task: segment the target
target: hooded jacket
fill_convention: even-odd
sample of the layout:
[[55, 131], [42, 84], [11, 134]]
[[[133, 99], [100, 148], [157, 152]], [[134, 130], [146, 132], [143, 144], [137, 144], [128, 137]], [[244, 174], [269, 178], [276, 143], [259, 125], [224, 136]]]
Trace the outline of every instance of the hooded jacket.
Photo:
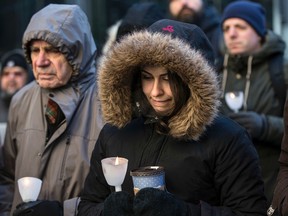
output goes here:
[[[90, 171], [87, 177], [79, 206], [79, 215], [101, 215], [104, 200], [115, 189], [107, 184], [101, 168], [101, 159], [108, 157], [120, 156], [129, 159], [126, 176], [122, 185], [122, 190], [133, 194], [133, 186], [132, 179], [129, 175], [131, 170], [139, 167], [156, 165], [163, 166], [165, 170], [165, 178], [167, 190], [191, 205], [201, 202], [196, 208], [201, 208], [201, 215], [254, 215], [265, 215], [266, 205], [257, 154], [245, 131], [235, 123], [225, 117], [217, 116], [217, 112], [219, 104], [219, 91], [216, 74], [212, 66], [213, 62], [213, 52], [211, 46], [203, 32], [195, 25], [169, 20], [161, 20], [151, 25], [147, 30], [135, 33], [123, 39], [117, 44], [101, 59], [99, 67], [99, 92], [102, 105], [103, 117], [107, 123], [101, 132], [92, 155]], [[180, 111], [170, 118], [168, 123], [170, 130], [169, 134], [160, 134], [154, 129], [157, 118], [145, 116], [133, 118], [134, 110], [138, 111], [137, 102], [133, 98], [134, 93], [131, 89], [132, 82], [138, 67], [145, 65], [160, 65], [178, 74], [189, 87], [191, 95]]]
[[[284, 54], [285, 48], [285, 44], [281, 38], [281, 37], [270, 31], [267, 32], [265, 42], [259, 52], [249, 56], [233, 56], [226, 54], [224, 64], [224, 68], [222, 78], [222, 85], [223, 95], [227, 92], [235, 90], [242, 91], [244, 92], [244, 103], [240, 111], [254, 111], [263, 116], [264, 120], [264, 126], [260, 137], [253, 140], [259, 154], [265, 182], [267, 183], [265, 186], [266, 193], [270, 201], [273, 195], [273, 191], [277, 174], [279, 169], [278, 160], [280, 152], [280, 146], [284, 131], [283, 116], [283, 106], [278, 97], [273, 87], [272, 78], [269, 71], [269, 62], [275, 54]], [[223, 97], [221, 112], [226, 115], [232, 112], [227, 105]], [[288, 75], [285, 74], [287, 80]], [[287, 81], [286, 82], [286, 89], [287, 87]]]
[[134, 3], [127, 11], [124, 17], [120, 20], [119, 20], [108, 29], [107, 34], [107, 38], [106, 42], [103, 47], [102, 52], [105, 54], [115, 42], [119, 40], [121, 37], [131, 33], [134, 31], [143, 29], [147, 28], [152, 24], [158, 20], [163, 19], [165, 16], [164, 10], [156, 3], [152, 2], [141, 2], [139, 3]]
[[[95, 57], [96, 53], [96, 46], [94, 42], [88, 20], [84, 12], [77, 5], [64, 5], [50, 4], [32, 17], [23, 37], [23, 46], [27, 59], [31, 63], [29, 47], [31, 40], [42, 40], [47, 42], [64, 54], [73, 69], [72, 77], [66, 86], [55, 89], [43, 89], [34, 81], [22, 89], [13, 97], [10, 109], [6, 136], [3, 151], [3, 164], [0, 170], [0, 212], [7, 212], [14, 209], [16, 205], [22, 202], [17, 185], [17, 180], [22, 177], [29, 176], [40, 178], [42, 182], [42, 187], [38, 199], [43, 200], [57, 200], [61, 202], [80, 195], [89, 167], [90, 157], [102, 125], [99, 102], [97, 94]], [[66, 119], [59, 126], [49, 140], [46, 136], [47, 126], [44, 114], [48, 98], [52, 98], [60, 107]]]
[[221, 17], [215, 6], [211, 3], [208, 3], [208, 2], [204, 0], [203, 3], [203, 10], [201, 18], [199, 18], [198, 22], [194, 23], [200, 27], [206, 35], [211, 43], [215, 51], [216, 57], [221, 56], [220, 48], [221, 48], [223, 42], [222, 39], [221, 25], [220, 24]]

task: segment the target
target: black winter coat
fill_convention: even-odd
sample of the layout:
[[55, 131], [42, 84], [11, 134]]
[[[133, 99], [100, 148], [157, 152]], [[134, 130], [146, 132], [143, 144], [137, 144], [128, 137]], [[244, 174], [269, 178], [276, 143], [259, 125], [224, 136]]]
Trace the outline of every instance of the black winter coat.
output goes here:
[[[254, 216], [261, 215], [265, 215], [266, 209], [266, 201], [264, 195], [260, 197], [256, 194], [263, 194], [263, 184], [261, 180], [259, 169], [258, 158], [254, 147], [244, 130], [235, 123], [227, 118], [223, 117], [219, 117], [207, 130], [204, 136], [198, 141], [184, 141], [168, 136], [155, 133], [154, 124], [144, 124], [143, 119], [137, 119], [133, 121], [121, 130], [109, 125], [105, 126], [100, 135], [92, 156], [91, 169], [86, 181], [83, 199], [89, 198], [92, 203], [87, 202], [81, 203], [84, 205], [80, 215], [89, 215], [90, 210], [96, 212], [99, 207], [101, 210], [101, 204], [96, 207], [93, 202], [101, 203], [115, 189], [107, 184], [102, 172], [101, 159], [108, 157], [121, 156], [129, 159], [127, 173], [122, 188], [123, 191], [127, 191], [133, 194], [133, 188], [132, 177], [130, 177], [130, 170], [144, 166], [158, 165], [165, 167], [165, 177], [167, 190], [183, 200], [192, 203], [199, 201], [201, 202], [201, 215], [249, 215]], [[224, 136], [219, 140], [219, 134], [223, 134], [223, 131], [227, 131], [228, 137]]]
[[[79, 207], [79, 216], [100, 215], [104, 201], [115, 189], [107, 184], [102, 171], [101, 159], [108, 157], [122, 156], [129, 160], [127, 174], [121, 189], [133, 195], [133, 184], [129, 172], [133, 169], [144, 166], [159, 165], [164, 167], [167, 190], [178, 198], [192, 205], [198, 203], [197, 207], [201, 208], [201, 216], [213, 216], [217, 215], [230, 216], [255, 216], [266, 215], [266, 202], [257, 153], [245, 130], [236, 123], [226, 117], [218, 116], [218, 109], [220, 97], [215, 70], [210, 66], [213, 62], [213, 50], [204, 33], [194, 25], [168, 20], [160, 20], [149, 27], [147, 31], [138, 32], [126, 37], [113, 47], [100, 61], [99, 72], [99, 91], [103, 114], [106, 124], [100, 134], [91, 158], [91, 166], [85, 184]], [[176, 73], [189, 88], [190, 92], [187, 100], [176, 113], [167, 120], [169, 131], [166, 135], [157, 132], [155, 128], [158, 123], [159, 117], [147, 115], [143, 111], [141, 117], [135, 118], [138, 108], [142, 111], [144, 99], [136, 98], [135, 92], [143, 90], [137, 85], [133, 86], [141, 65], [159, 65], [170, 71]], [[191, 211], [193, 216], [195, 212]]]

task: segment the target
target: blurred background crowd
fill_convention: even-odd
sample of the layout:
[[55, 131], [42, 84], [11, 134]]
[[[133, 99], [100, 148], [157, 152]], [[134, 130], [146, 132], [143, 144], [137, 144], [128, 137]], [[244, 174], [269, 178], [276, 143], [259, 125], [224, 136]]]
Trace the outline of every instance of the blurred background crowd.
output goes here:
[[[123, 17], [128, 9], [133, 3], [140, 2], [157, 2], [165, 9], [167, 6], [167, 0], [0, 0], [0, 24], [1, 28], [0, 41], [0, 55], [12, 49], [19, 48], [21, 47], [22, 36], [27, 25], [32, 15], [37, 11], [50, 3], [57, 3], [78, 4], [84, 10], [88, 17], [92, 28], [93, 35], [99, 51], [101, 49], [106, 39], [107, 28], [112, 25], [118, 20]], [[284, 0], [255, 0], [254, 2], [260, 3], [265, 7], [267, 15], [267, 24], [270, 29], [281, 35], [287, 44], [288, 40], [288, 14], [284, 12], [288, 10], [288, 1]], [[208, 0], [213, 3], [220, 13], [222, 12], [225, 6], [234, 0]]]

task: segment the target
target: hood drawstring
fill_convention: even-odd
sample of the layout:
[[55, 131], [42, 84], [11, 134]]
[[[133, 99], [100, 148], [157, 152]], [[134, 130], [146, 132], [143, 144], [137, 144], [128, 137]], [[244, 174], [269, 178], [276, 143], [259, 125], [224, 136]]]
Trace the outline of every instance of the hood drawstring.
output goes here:
[[[252, 68], [253, 56], [249, 56], [248, 59], [247, 70], [246, 77], [246, 81], [244, 93], [244, 97], [243, 110], [246, 111], [247, 111], [247, 103], [250, 87], [250, 79], [252, 71]], [[222, 92], [221, 97], [224, 98], [225, 91], [227, 82], [228, 72], [227, 68], [229, 56], [230, 55], [226, 53], [224, 57], [223, 67], [224, 65], [224, 67], [222, 79], [222, 88], [221, 86]]]
[[221, 98], [224, 98], [225, 91], [227, 79], [228, 73], [227, 68], [229, 56], [227, 53], [225, 53], [223, 65], [224, 67], [222, 81], [222, 88], [221, 86], [222, 91]]
[[244, 100], [243, 107], [244, 111], [247, 111], [247, 103], [250, 87], [250, 78], [252, 71], [252, 66], [253, 56], [249, 56], [248, 61], [247, 69], [246, 80], [245, 89], [244, 96]]

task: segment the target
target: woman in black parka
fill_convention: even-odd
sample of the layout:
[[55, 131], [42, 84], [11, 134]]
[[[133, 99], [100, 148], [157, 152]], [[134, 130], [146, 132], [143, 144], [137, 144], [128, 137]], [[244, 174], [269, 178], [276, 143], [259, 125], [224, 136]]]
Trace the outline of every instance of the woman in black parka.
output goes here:
[[[134, 33], [125, 37], [110, 50], [99, 62], [99, 80], [100, 96], [104, 118], [107, 124], [102, 130], [92, 155], [90, 171], [86, 179], [85, 186], [79, 207], [78, 215], [197, 215], [207, 216], [223, 215], [251, 215], [255, 216], [266, 215], [266, 199], [264, 194], [257, 153], [245, 130], [236, 123], [223, 116], [218, 116], [219, 99], [220, 95], [216, 73], [212, 65], [214, 61], [212, 48], [203, 32], [195, 25], [169, 20], [159, 20], [146, 30]], [[134, 198], [133, 193], [133, 185], [130, 171], [135, 168], [153, 165], [163, 166], [165, 170], [166, 191], [150, 188], [140, 190]], [[127, 173], [122, 186], [122, 192], [114, 192], [114, 188], [108, 185], [102, 172], [101, 159], [116, 156], [124, 157], [129, 160]]]

